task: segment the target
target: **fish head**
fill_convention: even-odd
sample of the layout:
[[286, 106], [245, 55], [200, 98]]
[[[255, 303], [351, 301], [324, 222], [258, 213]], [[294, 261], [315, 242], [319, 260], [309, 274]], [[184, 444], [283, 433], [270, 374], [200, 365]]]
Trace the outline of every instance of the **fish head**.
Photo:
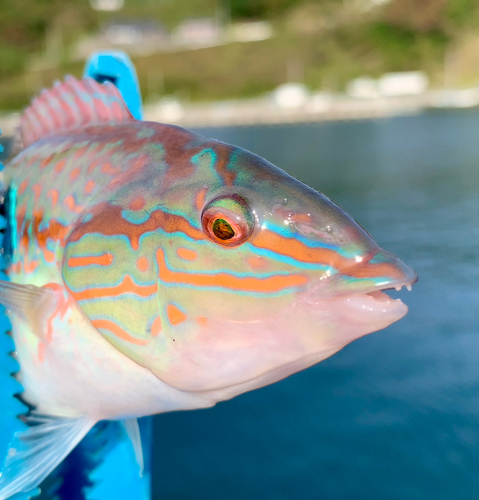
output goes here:
[[[366, 231], [343, 210], [324, 195], [302, 183], [260, 157], [236, 147], [210, 140], [193, 155], [181, 156], [171, 162], [165, 175], [148, 176], [148, 184], [138, 179], [118, 191], [114, 203], [96, 208], [97, 212], [77, 227], [66, 247], [64, 278], [77, 301], [103, 335], [122, 352], [152, 372], [165, 383], [182, 391], [199, 393], [215, 400], [224, 400], [246, 391], [269, 384], [323, 360], [357, 338], [385, 327], [405, 316], [407, 308], [399, 299], [393, 300], [380, 290], [412, 285], [416, 279], [415, 273], [397, 258], [380, 248]], [[87, 283], [99, 279], [99, 274], [82, 277], [83, 286], [76, 269], [68, 266], [68, 260], [96, 246], [112, 254], [112, 265], [103, 268], [110, 292], [103, 298], [89, 292]], [[116, 333], [108, 322], [121, 327]], [[142, 203], [136, 203], [138, 193], [142, 193]]]

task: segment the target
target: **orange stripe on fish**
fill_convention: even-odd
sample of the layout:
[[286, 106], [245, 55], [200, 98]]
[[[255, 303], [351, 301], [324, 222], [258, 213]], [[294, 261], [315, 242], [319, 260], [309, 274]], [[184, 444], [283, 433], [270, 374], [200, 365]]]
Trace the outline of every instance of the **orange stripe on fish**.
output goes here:
[[42, 186], [40, 184], [36, 183], [31, 188], [34, 193], [35, 202], [36, 201], [39, 199], [42, 190]]
[[93, 180], [89, 180], [86, 185], [85, 188], [85, 194], [90, 194], [93, 190], [94, 189], [96, 184], [95, 183]]
[[162, 328], [162, 324], [161, 317], [159, 316], [154, 319], [154, 320], [151, 327], [151, 332], [152, 336], [158, 336], [161, 332]]
[[73, 196], [74, 195], [69, 195], [65, 198], [64, 203], [68, 209], [74, 212], [79, 213], [83, 211], [83, 207], [79, 205], [77, 205]]
[[34, 228], [33, 235], [41, 249], [45, 249], [48, 238], [49, 239], [62, 242], [66, 235], [69, 229], [69, 227], [62, 224], [58, 221], [54, 219], [50, 219], [47, 227], [44, 227], [41, 231], [39, 228], [40, 223], [42, 219], [42, 212], [39, 211], [38, 213], [34, 212]]
[[106, 163], [102, 166], [101, 170], [104, 174], [105, 173], [113, 175], [119, 173], [120, 170], [117, 168], [111, 167], [113, 166], [109, 163]]
[[137, 269], [141, 271], [141, 272], [145, 272], [147, 271], [149, 267], [149, 263], [147, 258], [143, 256], [137, 259], [136, 264]]
[[144, 208], [146, 203], [144, 198], [143, 196], [139, 196], [135, 198], [129, 203], [128, 208], [135, 211], [140, 210]]
[[182, 232], [193, 239], [198, 240], [204, 240], [206, 237], [202, 231], [192, 226], [184, 217], [174, 214], [167, 213], [160, 210], [154, 211], [146, 221], [140, 224], [130, 222], [122, 217], [122, 207], [104, 204], [96, 207], [95, 214], [91, 220], [80, 225], [73, 231], [70, 237], [70, 241], [77, 241], [85, 235], [91, 233], [97, 233], [107, 236], [125, 235], [129, 240], [131, 245], [134, 250], [138, 250], [140, 237], [146, 233], [161, 229], [167, 233]]
[[133, 344], [138, 345], [145, 345], [149, 342], [147, 340], [137, 339], [131, 336], [124, 330], [115, 323], [108, 320], [92, 320], [91, 322], [94, 327], [98, 329], [105, 329], [110, 331], [116, 336], [121, 339]]
[[195, 199], [195, 204], [198, 211], [200, 211], [204, 208], [205, 202], [206, 192], [208, 191], [208, 187], [206, 186], [199, 190], [199, 191]]
[[70, 181], [73, 181], [77, 179], [80, 174], [81, 170], [79, 167], [77, 167], [73, 169], [70, 174]]
[[216, 159], [214, 163], [214, 167], [216, 171], [222, 178], [226, 186], [232, 186], [236, 178], [236, 172], [233, 170], [228, 170], [228, 166], [230, 162], [232, 150], [233, 149], [231, 146], [224, 144], [214, 144], [214, 147], [212, 147], [216, 155]]
[[341, 256], [334, 250], [322, 248], [313, 248], [309, 247], [297, 239], [288, 238], [281, 236], [274, 232], [269, 230], [261, 230], [251, 242], [255, 247], [272, 251], [280, 255], [291, 257], [301, 262], [329, 265], [337, 269], [353, 266], [355, 260], [346, 259]]
[[39, 262], [37, 261], [31, 261], [29, 262], [25, 260], [24, 266], [24, 270], [26, 274], [28, 274], [33, 273], [38, 266], [39, 266]]
[[18, 273], [21, 272], [21, 267], [22, 269], [21, 262], [17, 262], [17, 263], [11, 265], [9, 269], [10, 271], [14, 273]]
[[269, 230], [260, 231], [252, 243], [255, 247], [270, 250], [280, 255], [290, 257], [300, 262], [329, 266], [346, 275], [359, 278], [388, 276], [401, 278], [403, 273], [392, 264], [384, 263], [379, 263], [375, 264], [363, 263], [358, 267], [356, 260], [344, 257], [334, 250], [326, 248], [313, 248], [309, 247], [297, 239], [287, 238]]
[[87, 169], [87, 173], [90, 174], [94, 171], [99, 164], [100, 163], [100, 159], [94, 159], [90, 164]]
[[64, 292], [63, 286], [57, 283], [53, 283], [48, 283], [43, 287], [53, 291], [57, 293], [56, 301], [56, 305], [55, 309], [49, 317], [47, 323], [47, 329], [45, 337], [48, 342], [51, 342], [53, 338], [53, 322], [56, 316], [58, 316], [63, 319], [68, 310], [72, 305], [72, 301], [70, 297]]
[[88, 151], [88, 150], [90, 146], [88, 145], [86, 145], [79, 148], [78, 148], [73, 157], [73, 159], [74, 161], [82, 159]]
[[187, 317], [179, 308], [172, 304], [168, 304], [167, 309], [167, 313], [168, 319], [172, 325], [176, 326], [177, 325], [183, 322], [187, 319]]
[[66, 160], [64, 159], [62, 159], [56, 164], [54, 168], [55, 172], [59, 173], [62, 172], [66, 164]]
[[44, 169], [45, 168], [50, 164], [52, 160], [54, 155], [52, 154], [48, 156], [47, 157], [42, 159], [40, 163], [40, 169]]
[[156, 256], [159, 268], [159, 279], [167, 283], [186, 284], [198, 287], [216, 287], [225, 288], [230, 290], [265, 293], [277, 293], [289, 288], [305, 285], [309, 281], [304, 275], [279, 275], [262, 278], [254, 277], [238, 277], [226, 273], [212, 274], [205, 274], [185, 273], [177, 271], [171, 271], [168, 267], [162, 250], [158, 248]]
[[55, 253], [46, 249], [43, 252], [44, 257], [45, 261], [49, 263], [53, 263], [55, 261], [56, 257]]
[[108, 297], [116, 297], [120, 295], [129, 293], [143, 297], [149, 297], [157, 292], [157, 284], [149, 285], [139, 285], [133, 282], [132, 278], [128, 274], [119, 285], [108, 287], [104, 287], [92, 288], [78, 292], [71, 290], [70, 291], [76, 301]]
[[18, 192], [21, 196], [25, 191], [28, 185], [28, 180], [25, 180], [19, 185]]
[[95, 264], [103, 266], [109, 266], [113, 261], [113, 255], [110, 253], [105, 253], [105, 254], [94, 256], [70, 257], [68, 260], [68, 267], [81, 267]]
[[59, 196], [59, 191], [54, 189], [47, 191], [47, 197], [51, 198], [52, 204], [52, 209], [53, 207], [54, 209], [57, 204]]
[[198, 255], [196, 251], [189, 249], [181, 247], [177, 249], [177, 253], [179, 257], [185, 260], [192, 261], [197, 259]]

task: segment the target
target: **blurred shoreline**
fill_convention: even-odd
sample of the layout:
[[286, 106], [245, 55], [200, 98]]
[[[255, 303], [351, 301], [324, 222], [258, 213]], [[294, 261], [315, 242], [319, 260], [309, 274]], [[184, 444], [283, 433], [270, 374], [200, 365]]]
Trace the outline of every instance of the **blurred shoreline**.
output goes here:
[[281, 106], [270, 96], [247, 100], [236, 100], [206, 103], [185, 104], [170, 98], [166, 98], [145, 106], [145, 120], [170, 123], [187, 127], [216, 127], [266, 125], [329, 121], [357, 120], [383, 118], [394, 116], [417, 114], [426, 109], [447, 108], [471, 108], [479, 105], [479, 88], [463, 90], [445, 90], [427, 91], [420, 95], [409, 96], [379, 97], [369, 99], [355, 98], [342, 94], [316, 93], [304, 98], [303, 102], [297, 102], [295, 106]]
[[[298, 123], [376, 119], [396, 116], [417, 114], [428, 109], [447, 109], [470, 108], [479, 106], [479, 87], [465, 90], [430, 90], [419, 95], [369, 98], [355, 98], [342, 94], [320, 93], [313, 94], [286, 106], [278, 104], [271, 95], [255, 99], [222, 101], [202, 103], [186, 103], [171, 97], [167, 97], [145, 105], [145, 120], [172, 124], [192, 128], [197, 128], [287, 124]], [[3, 137], [13, 136], [15, 129], [19, 124], [20, 113], [16, 112], [0, 115], [0, 127]]]

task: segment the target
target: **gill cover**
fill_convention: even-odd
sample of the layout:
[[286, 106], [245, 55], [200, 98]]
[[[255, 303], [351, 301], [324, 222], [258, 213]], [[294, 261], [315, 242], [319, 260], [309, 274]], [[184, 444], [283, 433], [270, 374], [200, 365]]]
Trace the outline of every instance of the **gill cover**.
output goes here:
[[62, 267], [63, 280], [75, 300], [96, 329], [121, 352], [142, 365], [146, 355], [145, 348], [151, 349], [155, 339], [161, 331], [157, 292], [157, 274], [153, 251], [147, 251], [159, 243], [154, 232], [150, 232], [140, 243], [140, 237], [135, 231], [137, 226], [123, 218], [123, 210], [121, 206], [104, 203], [97, 207], [82, 219], [75, 227], [66, 242]]

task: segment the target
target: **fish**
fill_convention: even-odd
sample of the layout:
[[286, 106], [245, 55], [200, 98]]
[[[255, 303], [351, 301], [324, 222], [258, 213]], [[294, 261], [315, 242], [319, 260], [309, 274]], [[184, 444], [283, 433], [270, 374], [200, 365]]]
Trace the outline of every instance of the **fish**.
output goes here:
[[13, 440], [0, 480], [0, 500], [39, 485], [99, 420], [122, 420], [140, 457], [137, 418], [164, 412], [203, 408], [275, 382], [326, 359], [357, 338], [386, 327], [405, 316], [408, 308], [401, 300], [389, 297], [383, 290], [409, 288], [418, 278], [414, 271], [395, 256], [381, 248], [358, 223], [330, 199], [255, 154], [235, 146], [207, 138], [177, 126], [134, 119], [114, 85], [70, 77], [39, 94], [21, 116], [19, 131], [23, 148], [4, 168], [2, 184], [6, 222], [4, 250], [9, 281], [0, 281], [0, 300], [9, 314], [20, 370], [17, 376], [25, 389], [21, 396], [35, 411], [26, 419], [31, 425]]

